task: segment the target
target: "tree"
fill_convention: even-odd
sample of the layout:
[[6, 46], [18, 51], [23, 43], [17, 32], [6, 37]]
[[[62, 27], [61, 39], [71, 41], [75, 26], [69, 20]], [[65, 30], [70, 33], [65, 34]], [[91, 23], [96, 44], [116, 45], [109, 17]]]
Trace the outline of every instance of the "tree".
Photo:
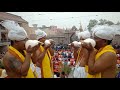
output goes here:
[[116, 25], [120, 25], [120, 24], [119, 20], [116, 24]]
[[92, 28], [96, 25], [97, 25], [98, 21], [94, 19], [95, 20], [90, 20], [89, 23], [88, 27], [87, 25], [89, 31], [91, 31]]
[[71, 29], [75, 31], [77, 30], [76, 26], [73, 26]]
[[102, 20], [104, 19], [100, 19], [98, 25], [103, 25], [108, 21], [106, 19]]
[[98, 21], [94, 19], [95, 20], [90, 20], [89, 23], [88, 27], [87, 25], [89, 31], [91, 32], [91, 29], [96, 25], [106, 25], [104, 24], [111, 25], [120, 25], [120, 22], [118, 20], [117, 24], [115, 24], [111, 21], [104, 19], [100, 19], [98, 23]]
[[113, 22], [105, 19], [100, 19], [98, 25], [105, 25], [106, 24], [111, 25], [115, 24]]
[[115, 24], [113, 22], [108, 20], [109, 21], [104, 22], [106, 23], [104, 24], [113, 25]]
[[42, 25], [42, 28], [46, 28], [47, 26], [46, 25]]

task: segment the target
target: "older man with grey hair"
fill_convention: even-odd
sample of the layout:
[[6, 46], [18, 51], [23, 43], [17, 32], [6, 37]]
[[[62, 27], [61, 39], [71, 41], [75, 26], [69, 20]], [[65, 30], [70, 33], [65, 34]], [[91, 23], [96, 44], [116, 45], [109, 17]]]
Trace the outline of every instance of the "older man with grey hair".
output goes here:
[[89, 56], [88, 65], [86, 65], [86, 70], [88, 73], [87, 78], [115, 78], [116, 74], [116, 60], [117, 62], [116, 52], [115, 50], [110, 44], [112, 41], [115, 35], [115, 33], [114, 28], [110, 27], [111, 26], [107, 26], [101, 25], [103, 26], [98, 26], [93, 28], [93, 33], [92, 35], [94, 39], [96, 42], [95, 50], [94, 48], [93, 48], [91, 44], [89, 44], [83, 43], [82, 46], [88, 50], [90, 54]]

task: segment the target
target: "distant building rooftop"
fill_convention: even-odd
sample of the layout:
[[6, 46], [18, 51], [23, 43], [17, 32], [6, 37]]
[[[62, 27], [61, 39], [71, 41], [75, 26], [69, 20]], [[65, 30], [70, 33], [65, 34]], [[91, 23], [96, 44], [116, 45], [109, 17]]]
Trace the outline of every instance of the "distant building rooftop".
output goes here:
[[12, 20], [25, 23], [29, 23], [27, 21], [21, 18], [21, 16], [19, 16], [12, 14], [4, 12], [0, 12], [0, 19], [3, 20]]

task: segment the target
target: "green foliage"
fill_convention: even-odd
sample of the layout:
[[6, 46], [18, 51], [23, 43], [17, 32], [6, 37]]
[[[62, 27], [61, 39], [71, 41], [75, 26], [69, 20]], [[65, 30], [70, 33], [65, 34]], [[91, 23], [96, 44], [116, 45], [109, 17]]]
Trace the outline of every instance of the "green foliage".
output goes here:
[[64, 68], [63, 66], [62, 71], [66, 72], [64, 73], [68, 75], [69, 74], [71, 70], [70, 66], [66, 65], [64, 65]]
[[[96, 25], [106, 25], [104, 24], [111, 25], [115, 25], [113, 22], [105, 19], [100, 19], [98, 23], [98, 21], [94, 19], [95, 20], [90, 20], [88, 26], [87, 26], [89, 31], [91, 31], [92, 28]], [[120, 21], [119, 23], [118, 21], [116, 25], [120, 25]]]
[[104, 19], [100, 19], [98, 25], [102, 25], [106, 24], [107, 20], [106, 19], [102, 20]]
[[72, 30], [76, 31], [77, 29], [75, 25], [74, 27], [73, 25]]
[[96, 25], [97, 25], [98, 21], [94, 19], [95, 20], [90, 20], [89, 23], [88, 27], [87, 25], [89, 32], [92, 28], [93, 27]]
[[120, 24], [119, 20], [115, 25], [120, 25]]
[[100, 19], [98, 25], [106, 25], [104, 24], [113, 25], [114, 23], [113, 22], [105, 19], [103, 20], [104, 19]]

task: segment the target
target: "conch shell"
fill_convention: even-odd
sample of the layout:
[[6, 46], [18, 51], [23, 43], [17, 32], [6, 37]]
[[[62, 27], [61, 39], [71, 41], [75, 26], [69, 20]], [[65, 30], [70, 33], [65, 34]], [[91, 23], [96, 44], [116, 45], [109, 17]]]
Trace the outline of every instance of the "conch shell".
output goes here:
[[[86, 39], [82, 42], [88, 43], [92, 43], [91, 44], [94, 48], [96, 44], [95, 40], [94, 40], [90, 38]], [[75, 47], [81, 47], [81, 42], [75, 41], [72, 42]], [[72, 44], [67, 44], [70, 45]]]
[[39, 44], [40, 42], [37, 40], [29, 40], [27, 41], [26, 41], [25, 46], [26, 50], [30, 44], [31, 47], [33, 47]]
[[[81, 46], [81, 42], [75, 41], [72, 42], [75, 47], [80, 47]], [[71, 45], [70, 43], [69, 45]]]
[[45, 46], [49, 46], [51, 44], [50, 41], [51, 40], [45, 40], [44, 44], [45, 42]]
[[86, 43], [91, 43], [91, 44], [94, 48], [96, 44], [95, 40], [94, 40], [90, 38], [86, 39], [83, 41]]

